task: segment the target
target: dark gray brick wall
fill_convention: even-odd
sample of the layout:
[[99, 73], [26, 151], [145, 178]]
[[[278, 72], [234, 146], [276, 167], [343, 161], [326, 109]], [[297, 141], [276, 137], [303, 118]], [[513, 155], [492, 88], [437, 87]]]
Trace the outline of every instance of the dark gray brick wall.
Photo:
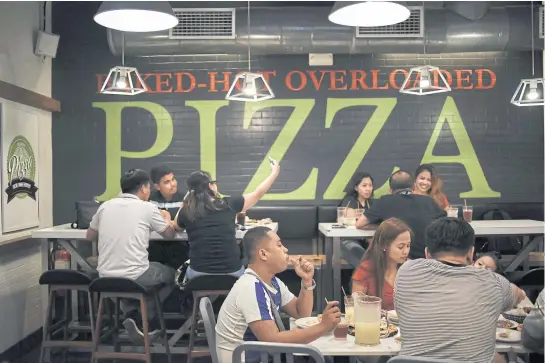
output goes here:
[[[355, 106], [337, 112], [330, 128], [325, 127], [327, 101], [333, 98], [397, 98], [397, 104], [357, 169], [372, 173], [378, 187], [385, 183], [394, 166], [414, 170], [421, 161], [444, 104], [450, 96], [455, 102], [487, 181], [492, 189], [501, 193], [502, 202], [543, 201], [543, 112], [541, 108], [518, 108], [508, 103], [520, 79], [531, 76], [530, 53], [492, 53], [417, 55], [387, 55], [335, 56], [334, 67], [309, 67], [307, 56], [269, 56], [252, 59], [254, 70], [277, 71], [270, 83], [278, 99], [311, 99], [315, 104], [282, 160], [282, 172], [272, 191], [276, 193], [290, 192], [300, 187], [313, 168], [319, 169], [315, 200], [263, 201], [262, 204], [336, 204], [337, 200], [324, 200], [322, 196], [376, 108]], [[172, 166], [182, 184], [189, 173], [200, 168], [200, 125], [198, 112], [185, 102], [204, 100], [222, 100], [225, 96], [220, 82], [216, 84], [217, 92], [210, 92], [210, 72], [218, 72], [215, 79], [222, 80], [224, 72], [245, 71], [245, 61], [239, 57], [209, 58], [195, 57], [151, 59], [145, 58], [127, 59], [127, 64], [137, 66], [142, 73], [163, 73], [188, 72], [195, 76], [197, 83], [207, 85], [186, 93], [150, 93], [130, 98], [97, 94], [97, 76], [121, 62], [108, 51], [105, 31], [91, 21], [95, 4], [54, 3], [55, 31], [62, 39], [53, 67], [53, 96], [62, 102], [63, 111], [53, 117], [54, 189], [54, 223], [69, 222], [73, 217], [73, 201], [93, 198], [105, 191], [106, 156], [105, 113], [92, 106], [92, 102], [148, 101], [162, 105], [172, 117], [174, 132], [170, 145], [162, 154], [146, 159], [122, 159], [122, 170], [137, 167], [148, 169], [159, 162]], [[243, 191], [294, 111], [292, 107], [278, 107], [263, 109], [255, 113], [249, 128], [243, 129], [244, 105], [232, 101], [228, 107], [220, 108], [216, 116], [216, 144], [217, 178], [224, 193], [235, 194]], [[349, 89], [351, 71], [367, 72], [367, 84], [371, 85], [372, 70], [379, 70], [377, 85], [388, 84], [391, 71], [427, 63], [445, 68], [454, 75], [453, 92], [423, 97], [402, 95], [396, 90], [329, 90], [330, 80], [326, 75], [320, 90], [315, 90], [310, 76], [305, 89], [295, 92], [286, 87], [286, 76], [292, 71], [346, 71]], [[148, 111], [131, 108], [122, 112], [122, 150], [140, 151], [151, 147], [156, 137], [156, 122]], [[472, 189], [464, 167], [459, 164], [437, 164], [449, 200], [460, 201], [459, 194]], [[433, 155], [456, 155], [458, 150], [449, 127], [444, 124]], [[497, 78], [493, 89], [460, 90], [458, 85], [478, 84], [475, 70], [491, 69]], [[471, 69], [470, 82], [457, 80], [457, 71], [466, 76]], [[490, 84], [491, 78], [485, 72], [482, 83]], [[299, 77], [293, 76], [293, 86], [299, 85]], [[149, 86], [155, 91], [155, 81], [150, 78]], [[401, 84], [403, 77], [400, 72], [395, 82]]]

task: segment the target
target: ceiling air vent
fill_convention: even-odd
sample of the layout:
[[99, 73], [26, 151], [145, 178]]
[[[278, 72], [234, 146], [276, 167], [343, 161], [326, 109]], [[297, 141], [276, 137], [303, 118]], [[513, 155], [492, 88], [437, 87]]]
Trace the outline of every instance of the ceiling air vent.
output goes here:
[[540, 6], [539, 9], [539, 37], [543, 39], [544, 37], [545, 39], [545, 15], [543, 11], [543, 9], [545, 9], [543, 6]]
[[230, 39], [235, 38], [235, 9], [227, 8], [218, 9], [186, 8], [173, 9], [175, 14], [179, 21], [178, 25], [169, 31], [169, 39]]
[[356, 38], [414, 38], [423, 37], [424, 33], [424, 10], [422, 6], [417, 7], [409, 6], [411, 13], [410, 17], [406, 20], [400, 23], [386, 26], [370, 27], [356, 27]]

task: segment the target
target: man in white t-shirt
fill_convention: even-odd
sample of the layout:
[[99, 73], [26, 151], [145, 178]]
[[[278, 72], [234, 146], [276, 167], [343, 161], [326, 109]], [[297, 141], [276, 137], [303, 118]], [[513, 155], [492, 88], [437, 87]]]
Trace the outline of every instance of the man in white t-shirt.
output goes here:
[[[231, 363], [233, 349], [245, 341], [253, 341], [308, 344], [328, 332], [333, 330], [340, 321], [341, 314], [337, 302], [331, 301], [323, 312], [321, 323], [305, 329], [280, 331], [278, 321], [280, 309], [293, 318], [309, 317], [313, 309], [313, 291], [316, 285], [313, 279], [314, 267], [311, 263], [299, 257], [291, 259], [296, 273], [302, 280], [299, 296], [295, 297], [281, 280], [274, 276], [287, 269], [290, 259], [285, 248], [277, 234], [267, 227], [256, 227], [249, 230], [243, 238], [243, 246], [249, 262], [248, 268], [235, 284], [221, 307], [216, 328], [216, 346], [220, 363]], [[250, 352], [245, 355], [245, 363], [253, 363], [260, 360], [260, 356], [254, 356]]]
[[[147, 172], [137, 169], [133, 169], [124, 174], [121, 179], [122, 194], [118, 197], [104, 202], [93, 217], [87, 232], [87, 240], [98, 240], [98, 270], [100, 277], [121, 277], [134, 280], [145, 286], [164, 285], [159, 292], [161, 302], [165, 300], [172, 291], [174, 283], [174, 269], [157, 262], [148, 262], [148, 249], [151, 230], [167, 238], [173, 238], [176, 234], [174, 226], [167, 211], [160, 211], [157, 206], [148, 201], [150, 194], [150, 177]], [[125, 318], [123, 324], [134, 341], [141, 342], [143, 337], [139, 304], [136, 300], [124, 300], [121, 305]], [[148, 304], [148, 318], [151, 335], [156, 335], [160, 326], [153, 299], [149, 299]]]

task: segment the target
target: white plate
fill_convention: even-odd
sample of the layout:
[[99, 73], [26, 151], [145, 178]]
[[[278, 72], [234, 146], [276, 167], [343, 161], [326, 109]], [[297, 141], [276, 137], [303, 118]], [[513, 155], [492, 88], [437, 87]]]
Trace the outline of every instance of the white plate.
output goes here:
[[[515, 330], [507, 329], [497, 329], [496, 332], [496, 340], [502, 342], [514, 343], [515, 342], [520, 342], [521, 338], [521, 333]], [[499, 334], [507, 332], [509, 336], [507, 337], [501, 337]]]
[[297, 327], [302, 329], [310, 327], [315, 325], [319, 323], [318, 318], [316, 317], [304, 317], [306, 318], [301, 318], [294, 321], [296, 322], [294, 322]]
[[[302, 329], [310, 327], [315, 325], [319, 323], [318, 317], [304, 317], [306, 318], [301, 318], [294, 321], [295, 325], [299, 328], [303, 328]], [[346, 321], [345, 314], [341, 314], [341, 319], [342, 321]]]
[[[520, 324], [512, 320], [506, 319], [502, 317], [501, 316], [498, 320], [498, 322], [501, 321], [507, 321], [509, 322], [511, 326], [510, 325], [509, 329], [516, 329], [519, 325]], [[503, 328], [497, 328], [500, 329], [505, 329]]]

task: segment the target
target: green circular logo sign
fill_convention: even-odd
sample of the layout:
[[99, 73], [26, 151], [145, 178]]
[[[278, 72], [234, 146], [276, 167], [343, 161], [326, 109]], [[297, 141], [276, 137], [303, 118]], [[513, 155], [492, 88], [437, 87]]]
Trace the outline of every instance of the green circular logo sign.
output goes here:
[[29, 196], [36, 201], [36, 196], [35, 196], [37, 189], [35, 185], [36, 165], [35, 155], [30, 144], [26, 138], [22, 136], [16, 136], [13, 140], [8, 150], [7, 159], [8, 187], [5, 192], [8, 194], [8, 203], [14, 198], [12, 197], [23, 198]]

